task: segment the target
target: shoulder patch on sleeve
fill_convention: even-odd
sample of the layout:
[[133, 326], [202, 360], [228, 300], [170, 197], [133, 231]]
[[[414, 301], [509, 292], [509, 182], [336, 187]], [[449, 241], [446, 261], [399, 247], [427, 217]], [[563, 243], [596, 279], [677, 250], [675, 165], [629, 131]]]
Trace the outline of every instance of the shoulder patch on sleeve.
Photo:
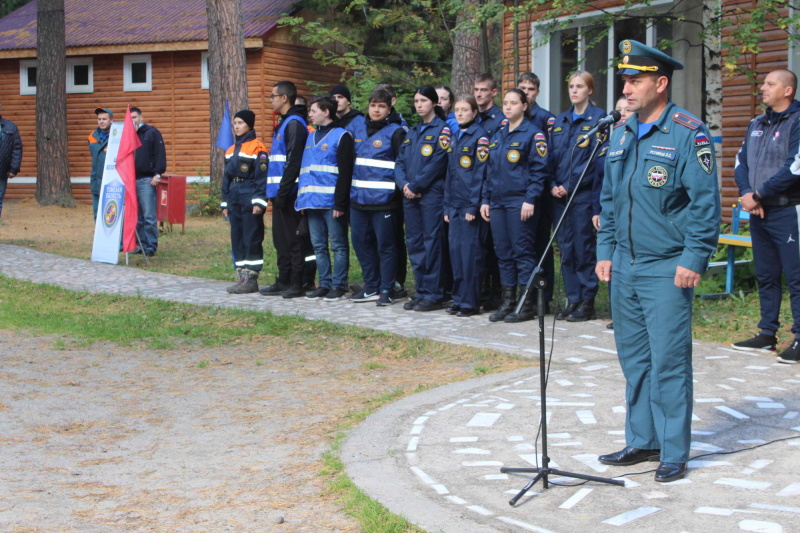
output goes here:
[[509, 124], [509, 120], [506, 118], [505, 118], [501, 121], [500, 126], [500, 127], [504, 127], [508, 125]]
[[699, 120], [685, 113], [681, 112], [676, 112], [672, 117], [673, 121], [686, 127], [692, 130], [697, 130], [703, 123]]
[[478, 145], [484, 145], [488, 146], [489, 144], [489, 139], [486, 137], [480, 137], [477, 142]]
[[441, 131], [441, 135], [451, 135], [451, 131], [449, 127], [448, 126], [444, 126]]
[[535, 133], [534, 138], [535, 141], [546, 141], [546, 136], [542, 133], [538, 132], [540, 133]]

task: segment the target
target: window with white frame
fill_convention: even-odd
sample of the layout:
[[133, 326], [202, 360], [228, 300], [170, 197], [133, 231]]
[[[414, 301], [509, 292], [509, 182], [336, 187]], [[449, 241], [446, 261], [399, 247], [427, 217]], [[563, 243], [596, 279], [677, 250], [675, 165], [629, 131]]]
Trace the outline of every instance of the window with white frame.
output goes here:
[[[672, 38], [672, 25], [668, 22], [653, 21], [646, 25], [636, 18], [617, 20], [608, 28], [598, 25], [597, 14], [590, 12], [576, 16], [568, 27], [550, 33], [550, 41], [534, 49], [532, 70], [543, 79], [542, 91], [536, 103], [556, 114], [569, 109], [571, 104], [569, 98], [567, 76], [577, 69], [589, 71], [594, 76], [594, 89], [591, 99], [599, 108], [612, 110], [622, 90], [621, 78], [613, 75], [615, 65], [614, 61], [619, 55], [619, 43], [625, 39], [634, 39], [651, 46], [656, 46], [660, 40]], [[547, 28], [533, 26], [534, 43], [541, 40]], [[671, 0], [651, 3], [650, 8], [658, 5], [666, 11], [672, 4]], [[669, 55], [672, 50], [663, 50]]]
[[124, 91], [128, 92], [145, 91], [152, 91], [152, 58], [150, 54], [142, 55], [124, 55], [124, 67], [123, 71]]
[[22, 60], [20, 63], [20, 95], [29, 95], [36, 94], [37, 78], [37, 68], [38, 62], [35, 60]]
[[209, 89], [209, 80], [208, 57], [208, 52], [202, 52], [201, 57], [201, 89]]
[[66, 83], [67, 93], [93, 93], [93, 58], [68, 58], [66, 61]]

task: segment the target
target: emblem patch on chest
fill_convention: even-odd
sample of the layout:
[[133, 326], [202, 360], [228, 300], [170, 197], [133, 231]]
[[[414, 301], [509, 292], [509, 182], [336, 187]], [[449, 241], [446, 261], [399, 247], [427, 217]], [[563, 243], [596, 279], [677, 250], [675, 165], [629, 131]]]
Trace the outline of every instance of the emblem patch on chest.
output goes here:
[[421, 154], [426, 157], [431, 155], [433, 152], [433, 148], [430, 144], [426, 144], [421, 147]]
[[240, 166], [240, 170], [242, 173], [246, 173], [249, 169], [249, 165], [245, 163], [242, 163]]
[[462, 156], [459, 161], [461, 166], [464, 168], [470, 168], [472, 164], [472, 159], [468, 156]]
[[648, 182], [654, 187], [661, 187], [667, 183], [668, 177], [668, 172], [664, 167], [660, 166], [653, 166], [648, 170], [647, 174]]
[[520, 158], [520, 154], [519, 151], [515, 150], [510, 150], [507, 154], [507, 158], [509, 162], [514, 163], [518, 162]]
[[328, 145], [327, 143], [323, 143], [320, 148], [323, 151], [327, 151], [329, 146]]
[[381, 140], [379, 139], [377, 139], [373, 141], [372, 145], [376, 148], [380, 148], [382, 145], [383, 144]]

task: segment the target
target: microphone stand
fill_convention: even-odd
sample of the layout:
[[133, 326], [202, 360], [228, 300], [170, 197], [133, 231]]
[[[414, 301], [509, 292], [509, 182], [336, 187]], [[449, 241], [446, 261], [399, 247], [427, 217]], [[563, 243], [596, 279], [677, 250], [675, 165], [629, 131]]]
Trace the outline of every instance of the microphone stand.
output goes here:
[[572, 192], [569, 197], [564, 210], [538, 263], [534, 269], [517, 304], [516, 312], [519, 313], [532, 287], [537, 288], [537, 308], [539, 331], [540, 393], [542, 438], [542, 468], [515, 468], [501, 467], [500, 473], [533, 473], [537, 475], [509, 501], [509, 505], [514, 506], [520, 498], [524, 495], [541, 479], [545, 490], [549, 488], [549, 482], [548, 478], [551, 474], [589, 481], [593, 481], [620, 486], [624, 486], [624, 481], [575, 473], [554, 469], [549, 467], [550, 460], [547, 448], [548, 437], [547, 432], [547, 417], [546, 390], [547, 382], [545, 371], [545, 313], [544, 290], [547, 284], [542, 273], [542, 266], [547, 255], [552, 252], [554, 239], [571, 207], [574, 197], [582, 182], [590, 165], [593, 161], [598, 150], [603, 141], [602, 137], [596, 139], [592, 152]]

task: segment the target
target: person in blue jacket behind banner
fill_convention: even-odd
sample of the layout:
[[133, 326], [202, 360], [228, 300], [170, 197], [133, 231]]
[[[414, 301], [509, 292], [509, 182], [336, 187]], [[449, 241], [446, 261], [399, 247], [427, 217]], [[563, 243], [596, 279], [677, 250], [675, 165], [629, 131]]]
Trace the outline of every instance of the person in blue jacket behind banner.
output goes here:
[[602, 146], [597, 159], [590, 164], [579, 188], [577, 182], [587, 163], [596, 139], [584, 137], [606, 113], [589, 101], [594, 87], [593, 76], [587, 71], [577, 71], [569, 77], [569, 95], [573, 104], [569, 109], [556, 117], [549, 135], [550, 159], [550, 182], [549, 186], [553, 223], [557, 223], [564, 212], [569, 195], [575, 192], [573, 203], [556, 237], [561, 254], [562, 272], [568, 303], [565, 309], [556, 315], [556, 319], [574, 322], [596, 319], [594, 301], [598, 288], [598, 281], [595, 273], [596, 255], [596, 240], [592, 217], [593, 188], [596, 179], [602, 180], [602, 159], [607, 143]]
[[427, 85], [418, 88], [414, 95], [414, 106], [422, 121], [409, 131], [400, 151], [395, 168], [395, 179], [397, 187], [403, 194], [404, 213], [406, 228], [406, 241], [410, 262], [415, 275], [416, 296], [404, 304], [403, 309], [423, 312], [441, 309], [443, 297], [442, 262], [442, 250], [444, 180], [447, 167], [447, 150], [450, 144], [450, 129], [443, 119], [446, 115], [438, 103], [438, 94], [432, 86]]
[[690, 452], [693, 397], [692, 352], [692, 294], [716, 249], [720, 219], [720, 200], [713, 145], [706, 125], [668, 99], [673, 71], [684, 66], [662, 52], [632, 40], [623, 40], [619, 46], [624, 58], [618, 66], [632, 118], [616, 126], [612, 132], [601, 198], [601, 215], [596, 272], [605, 283], [613, 279], [611, 303], [615, 320], [615, 340], [620, 364], [626, 380], [625, 449], [597, 458], [603, 465], [627, 466], [649, 461], [661, 461], [654, 476], [655, 482], [669, 482], [685, 477]]
[[485, 180], [489, 155], [489, 140], [485, 130], [477, 123], [478, 107], [475, 97], [464, 95], [456, 100], [454, 107], [460, 130], [453, 133], [448, 150], [448, 162], [444, 201], [445, 211], [444, 220], [449, 223], [449, 240], [453, 277], [453, 305], [447, 309], [447, 313], [462, 317], [469, 317], [479, 313], [481, 287], [485, 253], [484, 244], [488, 226], [479, 216], [481, 198]]
[[258, 292], [257, 280], [263, 267], [264, 214], [267, 206], [266, 185], [269, 162], [266, 147], [256, 136], [254, 128], [256, 115], [250, 110], [242, 110], [236, 113], [232, 122], [235, 135], [235, 144], [228, 149], [225, 155], [226, 162], [221, 190], [222, 196], [221, 208], [223, 217], [228, 218], [230, 223], [232, 253], [238, 276], [238, 282], [226, 290], [230, 293], [241, 294]]
[[[316, 130], [309, 135], [302, 161], [296, 209], [305, 211], [315, 255], [320, 286], [305, 296], [307, 300], [335, 301], [343, 298], [348, 289], [349, 247], [347, 232], [347, 211], [355, 157], [353, 137], [336, 120], [337, 103], [329, 94], [312, 98], [309, 108], [309, 116]], [[334, 266], [332, 275], [328, 239], [334, 255]]]
[[446, 115], [446, 119], [445, 120], [452, 131], [458, 130], [458, 123], [455, 118], [455, 114], [453, 110], [454, 104], [455, 96], [452, 90], [449, 86], [436, 86], [435, 88], [439, 98], [439, 103]]
[[350, 212], [351, 240], [364, 277], [364, 287], [350, 298], [356, 303], [376, 301], [378, 306], [391, 305], [394, 301], [394, 293], [397, 271], [397, 259], [398, 249], [396, 238], [397, 211], [400, 205], [400, 195], [396, 190], [394, 175], [395, 163], [406, 134], [399, 117], [390, 117], [392, 109], [392, 94], [383, 89], [374, 89], [369, 98], [369, 118], [365, 120], [354, 119], [347, 129], [353, 133], [356, 157], [350, 194], [351, 207]]
[[518, 313], [514, 310], [517, 303], [517, 285], [521, 294], [533, 271], [537, 261], [535, 238], [539, 215], [538, 206], [547, 178], [548, 161], [546, 136], [543, 131], [525, 118], [528, 107], [526, 94], [522, 90], [514, 88], [506, 92], [503, 102], [503, 111], [508, 120], [492, 137], [489, 148], [489, 168], [483, 192], [481, 211], [482, 218], [491, 224], [495, 250], [498, 258], [502, 291], [501, 307], [489, 317], [489, 321], [521, 322], [535, 318], [534, 308], [536, 300], [531, 292]]

